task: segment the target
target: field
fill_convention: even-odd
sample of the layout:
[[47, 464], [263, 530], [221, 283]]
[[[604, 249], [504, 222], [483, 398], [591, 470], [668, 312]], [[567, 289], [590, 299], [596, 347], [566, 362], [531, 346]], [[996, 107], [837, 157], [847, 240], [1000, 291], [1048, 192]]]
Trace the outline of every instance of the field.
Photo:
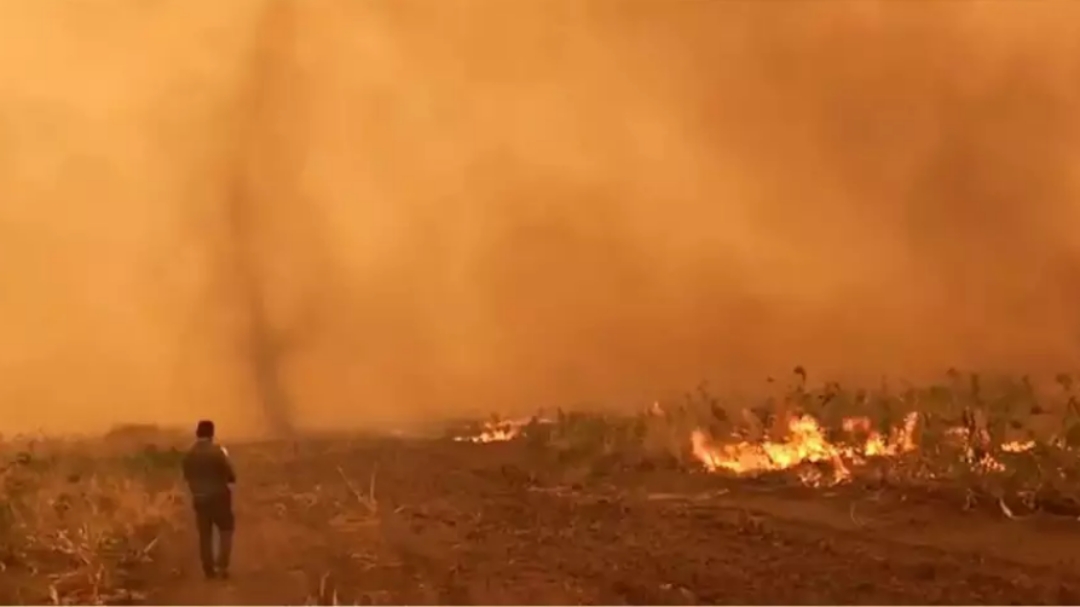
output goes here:
[[312, 436], [302, 440], [228, 445], [241, 478], [236, 490], [238, 527], [232, 580], [205, 582], [198, 571], [192, 518], [176, 469], [188, 434], [131, 425], [97, 438], [11, 437], [4, 443], [0, 521], [0, 601], [7, 603], [201, 604], [580, 603], [655, 604], [739, 603], [1022, 603], [1080, 603], [1080, 565], [1077, 561], [1080, 506], [1079, 418], [1071, 378], [1059, 375], [1050, 385], [953, 373], [939, 386], [848, 390], [834, 384], [811, 387], [800, 368], [791, 381], [754, 403], [724, 402], [704, 388], [628, 416], [551, 410], [528, 420], [493, 420], [453, 425], [432, 436]]

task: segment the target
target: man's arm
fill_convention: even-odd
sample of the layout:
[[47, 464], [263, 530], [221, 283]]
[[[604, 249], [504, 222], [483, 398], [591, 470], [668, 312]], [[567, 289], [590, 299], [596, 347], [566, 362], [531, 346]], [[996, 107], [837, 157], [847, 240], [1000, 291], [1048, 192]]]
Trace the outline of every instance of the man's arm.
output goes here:
[[222, 466], [225, 473], [226, 482], [231, 484], [236, 483], [236, 474], [230, 458], [226, 449], [219, 446], [219, 454], [220, 452]]

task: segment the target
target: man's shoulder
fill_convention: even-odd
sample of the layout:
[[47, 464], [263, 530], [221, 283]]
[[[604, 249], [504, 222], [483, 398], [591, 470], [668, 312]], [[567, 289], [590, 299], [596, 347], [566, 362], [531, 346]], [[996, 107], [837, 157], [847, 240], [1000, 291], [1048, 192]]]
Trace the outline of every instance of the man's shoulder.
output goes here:
[[215, 443], [210, 443], [204, 447], [205, 451], [204, 452], [211, 457], [216, 458], [229, 458], [229, 452], [224, 446], [219, 443], [213, 442]]

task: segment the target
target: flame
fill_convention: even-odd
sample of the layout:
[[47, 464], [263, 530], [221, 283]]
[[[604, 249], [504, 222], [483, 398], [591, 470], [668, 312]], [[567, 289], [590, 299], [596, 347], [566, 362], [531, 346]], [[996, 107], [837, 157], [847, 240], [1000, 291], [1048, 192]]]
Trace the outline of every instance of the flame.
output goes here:
[[[874, 430], [871, 420], [866, 417], [845, 418], [841, 424], [844, 432], [854, 439], [849, 443], [836, 443], [829, 441], [819, 422], [810, 415], [799, 416], [789, 420], [786, 439], [780, 442], [767, 441], [754, 443], [745, 441], [731, 444], [715, 444], [703, 431], [695, 430], [691, 436], [691, 448], [693, 455], [710, 472], [725, 471], [739, 475], [750, 475], [764, 472], [788, 470], [809, 463], [829, 462], [833, 471], [831, 479], [815, 468], [798, 469], [799, 475], [804, 483], [814, 485], [829, 483], [836, 484], [851, 479], [851, 467], [864, 464], [868, 458], [892, 457], [916, 450], [915, 432], [919, 417], [917, 412], [910, 412], [898, 427], [894, 428], [885, 436]], [[987, 471], [1005, 471], [1005, 465], [988, 453], [977, 458], [972, 450], [968, 455], [972, 465]], [[1002, 453], [1023, 453], [1035, 448], [1035, 441], [1008, 441], [1000, 446]], [[970, 431], [964, 427], [949, 428], [946, 434], [959, 445], [969, 445]], [[988, 444], [990, 437], [983, 432], [979, 440]]]
[[526, 426], [533, 423], [551, 423], [550, 420], [539, 418], [532, 417], [519, 419], [499, 420], [490, 420], [484, 423], [480, 432], [472, 435], [454, 437], [454, 441], [461, 442], [482, 443], [503, 442], [512, 440], [521, 436]]
[[709, 471], [726, 471], [739, 475], [757, 474], [762, 472], [787, 470], [809, 463], [830, 463], [833, 471], [831, 480], [818, 471], [802, 471], [803, 481], [809, 484], [834, 483], [843, 482], [851, 477], [851, 467], [865, 462], [866, 458], [895, 456], [915, 449], [914, 434], [919, 415], [913, 411], [907, 415], [901, 425], [891, 431], [887, 437], [875, 432], [868, 418], [851, 418], [844, 420], [842, 426], [847, 434], [866, 434], [860, 444], [840, 444], [829, 441], [820, 423], [810, 415], [796, 416], [788, 422], [787, 436], [783, 441], [741, 442], [730, 444], [714, 444], [703, 431], [695, 430], [691, 435], [691, 447], [693, 455]]
[[[718, 443], [701, 430], [695, 430], [689, 435], [693, 457], [711, 472], [724, 471], [742, 476], [794, 469], [804, 483], [810, 485], [838, 484], [851, 479], [853, 468], [866, 464], [869, 459], [894, 457], [917, 450], [915, 434], [919, 420], [918, 412], [909, 412], [901, 423], [885, 433], [878, 432], [868, 417], [843, 418], [841, 426], [848, 439], [842, 442], [830, 441], [819, 421], [810, 415], [800, 415], [788, 420], [785, 439], [777, 441]], [[454, 437], [456, 442], [489, 443], [510, 441], [520, 437], [529, 424], [552, 424], [552, 420], [539, 417], [516, 419], [495, 419], [485, 422], [478, 433]], [[989, 453], [977, 458], [972, 450], [969, 454], [972, 465], [988, 471], [1003, 471], [1006, 467]], [[1001, 452], [1022, 453], [1035, 448], [1035, 442], [1029, 441], [1010, 441], [1001, 445]], [[960, 446], [970, 445], [968, 428], [957, 427], [946, 430], [946, 435]], [[652, 416], [664, 415], [664, 408], [657, 402], [646, 410]], [[827, 464], [828, 474], [817, 467], [804, 464]], [[980, 440], [989, 441], [989, 436], [980, 436]]]
[[1029, 451], [1035, 447], [1035, 442], [1030, 440], [1026, 441], [1013, 441], [1005, 443], [1001, 447], [1003, 451], [1011, 453], [1020, 453]]

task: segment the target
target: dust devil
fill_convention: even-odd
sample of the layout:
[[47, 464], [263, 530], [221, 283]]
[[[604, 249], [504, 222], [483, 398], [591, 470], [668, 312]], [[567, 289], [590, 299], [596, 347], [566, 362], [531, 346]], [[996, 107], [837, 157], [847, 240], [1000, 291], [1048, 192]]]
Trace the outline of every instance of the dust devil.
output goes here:
[[[211, 420], [201, 420], [197, 425], [195, 443], [183, 458], [183, 473], [191, 493], [199, 538], [199, 554], [206, 579], [227, 578], [232, 546], [235, 521], [233, 510], [231, 485], [236, 482], [235, 472], [226, 450], [214, 442], [215, 426]], [[215, 561], [213, 535], [215, 527], [218, 532], [218, 553]]]

